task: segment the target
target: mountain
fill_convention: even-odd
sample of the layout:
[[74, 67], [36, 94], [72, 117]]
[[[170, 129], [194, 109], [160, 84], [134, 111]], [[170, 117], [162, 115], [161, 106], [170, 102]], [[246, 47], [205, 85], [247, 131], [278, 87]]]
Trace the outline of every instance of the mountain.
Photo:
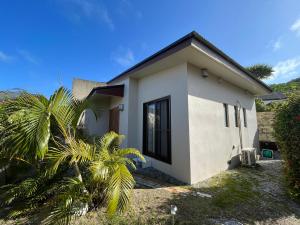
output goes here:
[[287, 94], [295, 92], [299, 92], [300, 90], [300, 77], [295, 79], [294, 79], [286, 83], [273, 84], [269, 86], [273, 89], [274, 92], [281, 92], [285, 94]]
[[21, 89], [12, 89], [10, 90], [4, 91], [0, 91], [0, 102], [6, 99], [16, 98], [18, 96], [23, 92], [25, 91]]

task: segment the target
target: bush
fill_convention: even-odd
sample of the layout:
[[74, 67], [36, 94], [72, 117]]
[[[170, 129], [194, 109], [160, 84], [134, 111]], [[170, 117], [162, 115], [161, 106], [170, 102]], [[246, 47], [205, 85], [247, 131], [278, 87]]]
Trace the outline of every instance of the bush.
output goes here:
[[299, 200], [300, 200], [300, 95], [293, 95], [295, 96], [290, 96], [287, 102], [276, 109], [275, 119], [274, 123], [274, 127], [275, 137], [281, 151], [281, 154], [284, 161], [284, 165], [286, 176], [287, 183], [289, 187], [289, 192], [291, 196]]

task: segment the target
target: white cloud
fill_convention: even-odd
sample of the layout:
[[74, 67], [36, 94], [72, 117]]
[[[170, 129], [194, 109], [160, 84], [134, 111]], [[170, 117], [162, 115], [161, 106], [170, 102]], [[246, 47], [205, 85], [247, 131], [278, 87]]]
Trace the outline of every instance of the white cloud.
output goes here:
[[1, 51], [0, 52], [0, 61], [5, 62], [6, 62], [6, 63], [11, 61], [11, 60], [14, 58], [10, 56]]
[[17, 50], [17, 51], [22, 58], [29, 62], [34, 64], [38, 64], [39, 63], [36, 57], [33, 56], [29, 51], [21, 49]]
[[272, 48], [273, 46], [273, 51], [275, 51], [279, 50], [282, 46], [281, 40], [279, 38], [278, 40], [274, 42]]
[[297, 35], [300, 36], [300, 18], [294, 22], [290, 28], [291, 31], [296, 32]]
[[282, 48], [282, 39], [280, 36], [279, 38], [271, 40], [266, 47], [269, 48], [271, 48], [273, 52], [277, 51]]
[[278, 62], [273, 68], [274, 71], [272, 76], [266, 80], [272, 81], [276, 79], [285, 80], [291, 79], [297, 77], [299, 74], [300, 76], [300, 57], [297, 57], [293, 58]]
[[63, 2], [65, 7], [65, 12], [70, 19], [77, 22], [82, 20], [85, 19], [95, 20], [99, 22], [103, 22], [113, 31], [115, 27], [112, 19], [109, 14], [108, 10], [101, 3], [101, 1], [93, 0], [63, 0], [58, 2]]
[[114, 61], [121, 65], [121, 66], [126, 67], [130, 66], [131, 65], [135, 62], [134, 54], [133, 54], [132, 50], [128, 49], [120, 48], [118, 52], [119, 53], [114, 53], [112, 57]]

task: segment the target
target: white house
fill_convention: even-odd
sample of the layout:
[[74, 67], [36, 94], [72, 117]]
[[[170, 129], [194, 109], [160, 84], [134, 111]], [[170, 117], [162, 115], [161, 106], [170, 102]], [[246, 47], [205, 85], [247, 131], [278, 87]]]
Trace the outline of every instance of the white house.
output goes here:
[[191, 184], [207, 178], [236, 165], [239, 161], [240, 148], [257, 147], [258, 138], [255, 103], [255, 96], [267, 94], [271, 92], [270, 88], [251, 74], [236, 62], [195, 32], [192, 32], [105, 83], [96, 83], [88, 81], [74, 80], [73, 85], [73, 95], [80, 99], [88, 97], [97, 107], [100, 116], [97, 121], [91, 112], [86, 111], [83, 120], [83, 126], [90, 135], [101, 135], [110, 130], [126, 135], [125, 146], [138, 148], [146, 157], [147, 161], [146, 166], [151, 166], [184, 182]]

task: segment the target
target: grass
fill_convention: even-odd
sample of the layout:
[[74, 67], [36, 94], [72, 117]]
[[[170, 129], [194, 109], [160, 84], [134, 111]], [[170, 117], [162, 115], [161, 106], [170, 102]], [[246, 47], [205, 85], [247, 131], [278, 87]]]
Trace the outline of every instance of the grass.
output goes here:
[[256, 191], [253, 190], [253, 184], [243, 177], [241, 176], [235, 177], [229, 175], [229, 174], [227, 174], [220, 178], [222, 179], [213, 178], [211, 181], [210, 190], [214, 196], [212, 200], [212, 204], [218, 207], [229, 207], [237, 203], [244, 203], [255, 199], [259, 197], [260, 193]]
[[[175, 224], [220, 224], [225, 221], [230, 220], [240, 221], [244, 224], [257, 225], [267, 224], [278, 225], [284, 224], [291, 225], [296, 225], [300, 224], [300, 207], [286, 196], [280, 162], [275, 162], [275, 165], [269, 165], [256, 168], [241, 168], [223, 172], [204, 182], [199, 183], [196, 187], [188, 186], [182, 187], [189, 189], [190, 193], [171, 193], [162, 189], [135, 189], [132, 205], [126, 214], [112, 219], [104, 219], [104, 214], [98, 212], [94, 214], [93, 219], [89, 218], [79, 218], [83, 222], [74, 224], [86, 224], [88, 220], [89, 225], [104, 224], [131, 224], [135, 225], [162, 224], [172, 224], [169, 212], [172, 204], [178, 206], [178, 212], [175, 219]], [[211, 194], [213, 198], [205, 198], [197, 196], [197, 192]]]

